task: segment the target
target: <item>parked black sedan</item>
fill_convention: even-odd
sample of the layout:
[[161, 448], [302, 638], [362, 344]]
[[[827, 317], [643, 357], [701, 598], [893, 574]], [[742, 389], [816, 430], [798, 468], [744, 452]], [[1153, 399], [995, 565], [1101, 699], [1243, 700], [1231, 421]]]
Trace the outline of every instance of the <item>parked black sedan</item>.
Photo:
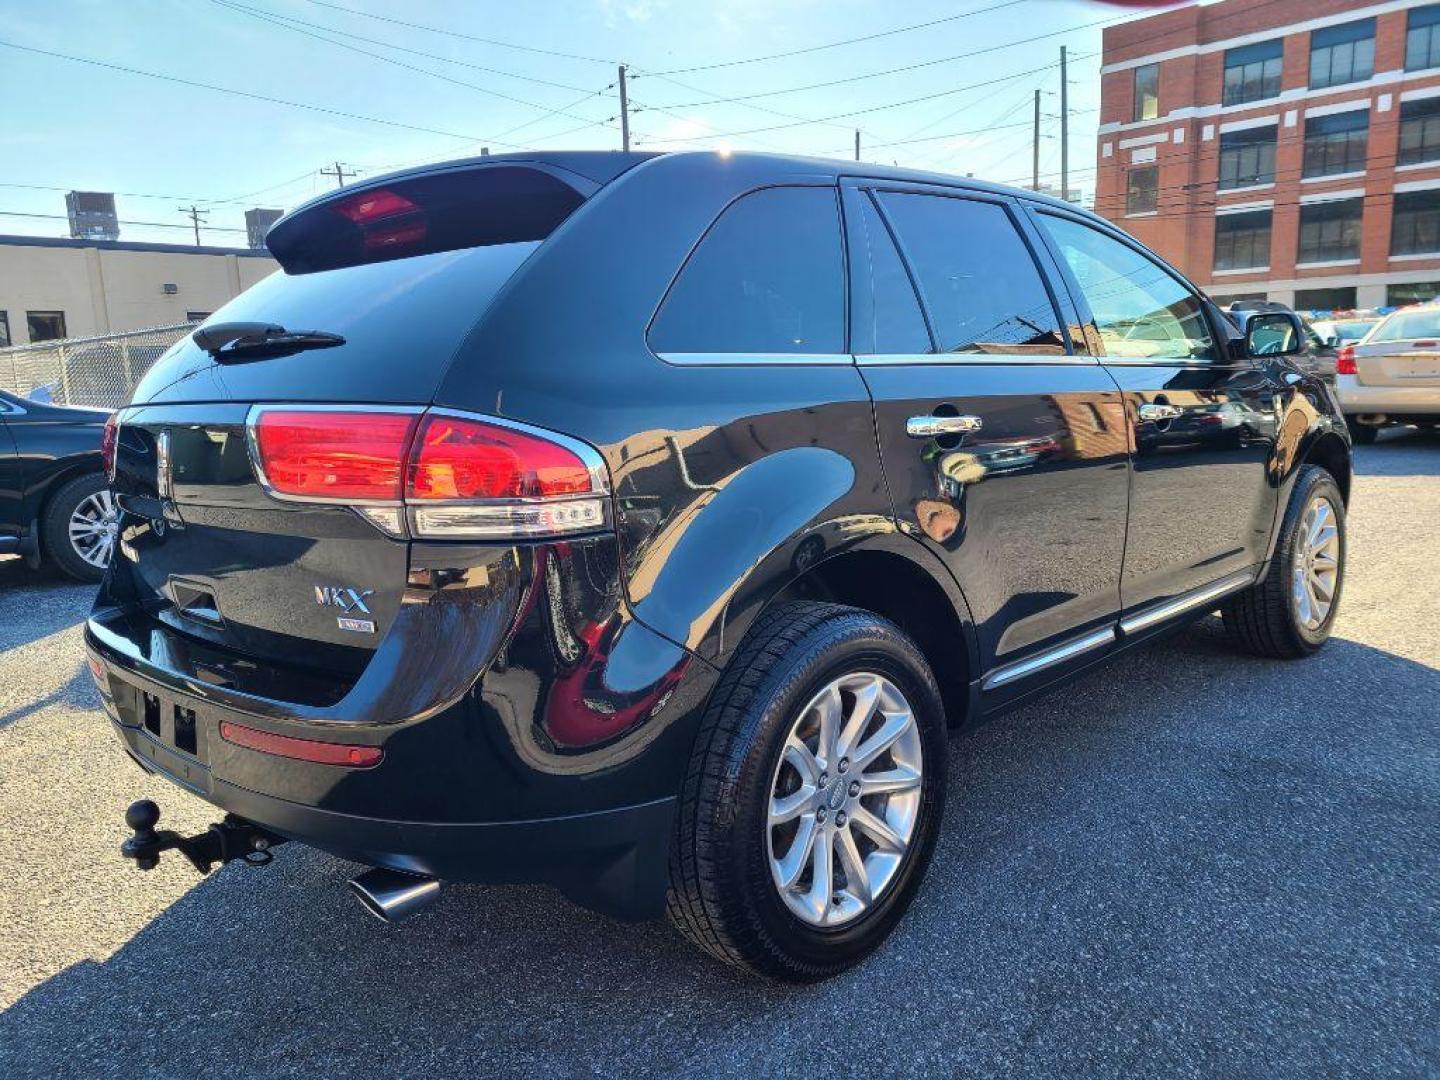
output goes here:
[[108, 411], [48, 404], [0, 392], [0, 554], [24, 554], [36, 566], [43, 558], [74, 578], [99, 582], [110, 559], [116, 533], [117, 514], [102, 467], [101, 444]]

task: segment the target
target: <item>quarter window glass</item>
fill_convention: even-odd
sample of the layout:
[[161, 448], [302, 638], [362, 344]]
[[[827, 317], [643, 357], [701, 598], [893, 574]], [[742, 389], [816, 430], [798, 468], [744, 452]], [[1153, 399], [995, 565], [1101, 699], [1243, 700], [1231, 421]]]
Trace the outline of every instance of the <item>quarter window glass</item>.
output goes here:
[[1003, 206], [994, 203], [933, 195], [887, 192], [880, 195], [880, 203], [894, 227], [917, 280], [941, 352], [1011, 355], [1059, 355], [1066, 351], [1055, 309], [1031, 254]]
[[1159, 265], [1132, 248], [1092, 228], [1064, 218], [1042, 215], [1041, 219], [1076, 278], [1092, 312], [1096, 326], [1107, 356], [1134, 359], [1168, 359], [1215, 362], [1217, 350], [1198, 297]]
[[730, 206], [713, 225], [685, 265], [659, 311], [649, 335], [650, 345], [660, 353], [838, 354], [844, 352], [844, 279], [836, 193], [833, 188], [771, 188], [750, 194]]
[[851, 205], [859, 208], [851, 235], [851, 262], [855, 285], [852, 295], [853, 326], [852, 351], [856, 353], [892, 354], [927, 353], [933, 351], [930, 336], [914, 289], [885, 224], [869, 195], [861, 191]]

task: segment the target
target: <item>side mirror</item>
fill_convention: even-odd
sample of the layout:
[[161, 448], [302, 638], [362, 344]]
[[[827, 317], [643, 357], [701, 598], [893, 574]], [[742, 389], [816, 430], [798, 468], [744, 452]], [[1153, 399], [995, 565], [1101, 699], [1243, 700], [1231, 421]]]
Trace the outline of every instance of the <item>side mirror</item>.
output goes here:
[[1246, 350], [1251, 357], [1272, 357], [1298, 354], [1303, 351], [1303, 342], [1298, 321], [1287, 314], [1278, 312], [1264, 312], [1250, 315], [1246, 322]]
[[1339, 335], [1329, 335], [1324, 338], [1324, 344], [1330, 348], [1339, 348], [1342, 342], [1342, 340]]

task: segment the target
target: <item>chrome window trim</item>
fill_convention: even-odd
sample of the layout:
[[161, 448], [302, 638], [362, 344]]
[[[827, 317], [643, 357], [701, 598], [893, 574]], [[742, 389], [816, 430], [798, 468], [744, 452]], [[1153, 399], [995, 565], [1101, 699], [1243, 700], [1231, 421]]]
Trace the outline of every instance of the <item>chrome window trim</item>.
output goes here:
[[928, 353], [924, 354], [856, 354], [855, 362], [863, 366], [912, 365], [985, 366], [1098, 366], [1098, 358], [1085, 354], [1058, 354], [1051, 356], [1031, 356], [978, 353]]
[[815, 353], [663, 352], [656, 352], [656, 356], [664, 362], [678, 366], [783, 366], [804, 365], [853, 366], [856, 360], [849, 354]]
[[1133, 634], [1163, 622], [1171, 618], [1246, 587], [1254, 582], [1255, 576], [1252, 571], [1243, 571], [1226, 577], [1170, 600], [1164, 602], [1121, 620], [1120, 627], [1122, 634]]
[[1114, 625], [1101, 629], [1043, 651], [1026, 659], [1005, 665], [992, 671], [982, 682], [982, 690], [987, 691], [998, 688], [1057, 664], [1084, 654], [1114, 642], [1117, 637]]

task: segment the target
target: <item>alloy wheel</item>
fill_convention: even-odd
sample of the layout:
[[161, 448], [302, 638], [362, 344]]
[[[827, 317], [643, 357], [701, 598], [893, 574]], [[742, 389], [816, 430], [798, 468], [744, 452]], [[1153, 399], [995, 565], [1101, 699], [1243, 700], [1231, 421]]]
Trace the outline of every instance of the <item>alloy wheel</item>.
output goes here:
[[1329, 499], [1323, 495], [1316, 495], [1307, 506], [1296, 534], [1295, 549], [1292, 574], [1292, 600], [1298, 620], [1307, 630], [1316, 631], [1328, 617], [1334, 602], [1341, 570], [1341, 546], [1335, 511]]
[[859, 672], [839, 677], [820, 690], [799, 714], [790, 731], [772, 781], [766, 833], [772, 881], [789, 911], [811, 926], [831, 928], [850, 923], [869, 910], [895, 881], [917, 827], [924, 769], [920, 731], [908, 701], [891, 681], [875, 673]]
[[102, 569], [108, 567], [118, 533], [119, 509], [110, 491], [102, 490], [87, 497], [76, 506], [68, 521], [68, 533], [74, 552], [89, 565]]

